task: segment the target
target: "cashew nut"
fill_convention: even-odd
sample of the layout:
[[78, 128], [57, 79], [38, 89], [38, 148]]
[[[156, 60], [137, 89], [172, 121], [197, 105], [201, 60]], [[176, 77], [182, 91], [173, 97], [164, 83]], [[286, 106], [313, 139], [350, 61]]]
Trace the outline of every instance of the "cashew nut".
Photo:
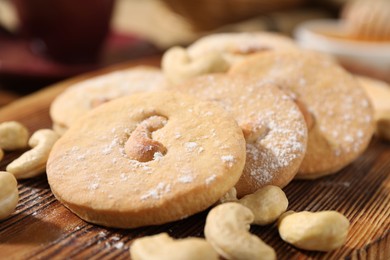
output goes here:
[[310, 212], [306, 211], [296, 213], [294, 212], [288, 211], [280, 217], [278, 225], [279, 233], [283, 240], [301, 249], [319, 251], [330, 251], [341, 247], [345, 242], [347, 237], [350, 224], [347, 218], [343, 215], [335, 211]]
[[223, 203], [232, 202], [236, 202], [238, 201], [237, 196], [237, 192], [235, 188], [233, 186], [224, 196], [219, 199], [218, 203], [222, 204]]
[[17, 182], [13, 174], [7, 172], [1, 171], [0, 172], [0, 220], [7, 218], [7, 217], [13, 213], [15, 209], [18, 202], [19, 197], [17, 185]]
[[260, 125], [252, 123], [242, 123], [244, 124], [240, 124], [240, 126], [243, 132], [245, 139], [247, 143], [256, 143], [259, 138], [261, 139], [263, 137], [267, 135], [270, 129], [265, 125]]
[[266, 225], [271, 223], [277, 220], [281, 214], [285, 212], [288, 206], [288, 200], [285, 194], [281, 188], [272, 185], [268, 185], [260, 189], [254, 193], [249, 195], [245, 196], [239, 200], [239, 203], [245, 206], [250, 209], [253, 213], [255, 217], [253, 223], [259, 225]]
[[0, 124], [0, 148], [4, 149], [5, 150], [15, 150], [19, 149], [26, 148], [29, 136], [29, 132], [28, 132], [27, 128], [18, 122], [14, 121], [8, 121]]
[[125, 144], [125, 151], [130, 159], [137, 160], [141, 162], [145, 162], [153, 160], [156, 153], [160, 153], [163, 155], [168, 151], [161, 143], [157, 141], [152, 139], [151, 134], [155, 131], [161, 128], [166, 124], [167, 120], [165, 117], [159, 116], [151, 116], [140, 123], [137, 127], [131, 134], [129, 138]]
[[281, 214], [285, 212], [288, 206], [288, 200], [285, 194], [281, 188], [272, 185], [268, 185], [251, 194], [245, 196], [239, 200], [237, 198], [237, 194], [235, 188], [230, 189], [221, 199], [220, 197], [219, 203], [234, 202], [240, 203], [251, 210], [254, 215], [254, 219], [253, 224], [262, 225], [266, 225], [271, 223], [277, 220]]
[[3, 159], [4, 155], [4, 151], [0, 148], [0, 161]]
[[48, 129], [42, 129], [37, 131], [33, 134], [29, 140], [29, 146], [33, 148], [23, 154], [18, 158], [12, 162], [7, 166], [6, 170], [14, 175], [18, 179], [23, 179], [27, 178], [34, 177], [45, 171], [46, 165], [47, 160], [52, 147], [59, 137], [57, 133], [52, 130]]
[[230, 202], [215, 206], [208, 214], [204, 231], [206, 239], [220, 255], [227, 259], [249, 259], [253, 260], [260, 259], [276, 259], [276, 254], [273, 248], [264, 243], [260, 238], [250, 233], [249, 230], [250, 225], [254, 219], [254, 216], [250, 209], [238, 203]]
[[206, 260], [218, 260], [218, 254], [214, 250], [211, 245], [201, 238], [190, 238], [175, 240], [166, 233], [162, 233], [157, 235], [140, 238], [134, 241], [134, 242], [130, 248], [130, 252], [132, 259], [137, 260], [180, 260], [184, 259], [189, 260], [205, 259]]
[[162, 60], [162, 69], [167, 78], [174, 84], [178, 84], [186, 80], [194, 77], [200, 75], [216, 72], [224, 72], [228, 70], [229, 66], [228, 62], [224, 59], [221, 53], [217, 52], [210, 52], [204, 55], [196, 57], [191, 57], [188, 53], [186, 49], [181, 47], [173, 47], [168, 50], [164, 53]]

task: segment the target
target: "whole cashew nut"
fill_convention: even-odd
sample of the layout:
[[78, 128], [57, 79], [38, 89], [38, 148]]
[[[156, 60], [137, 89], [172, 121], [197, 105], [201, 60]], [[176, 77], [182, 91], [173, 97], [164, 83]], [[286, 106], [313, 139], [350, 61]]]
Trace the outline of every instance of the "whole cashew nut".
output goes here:
[[8, 121], [0, 124], [0, 148], [4, 149], [5, 150], [15, 150], [19, 149], [26, 148], [29, 136], [29, 132], [28, 132], [27, 128], [18, 122], [14, 121]]
[[1, 171], [0, 172], [0, 220], [2, 220], [6, 218], [13, 213], [15, 209], [19, 199], [18, 189], [17, 186], [17, 182], [13, 174], [7, 172]]
[[7, 166], [6, 170], [14, 175], [18, 179], [22, 179], [34, 177], [45, 171], [46, 165], [47, 160], [52, 147], [59, 137], [57, 133], [52, 130], [48, 129], [42, 129], [35, 132], [31, 137], [29, 141], [29, 146], [33, 148], [23, 154], [18, 158], [12, 162]]
[[283, 240], [301, 249], [319, 251], [330, 251], [341, 247], [345, 242], [347, 237], [350, 224], [347, 218], [343, 215], [335, 211], [330, 211], [312, 212], [304, 211], [296, 213], [291, 211], [288, 211], [280, 217], [278, 225], [279, 233]]
[[191, 57], [188, 53], [186, 49], [181, 47], [173, 47], [168, 50], [164, 53], [162, 60], [162, 69], [167, 78], [174, 84], [178, 84], [183, 82], [188, 79], [192, 78], [199, 75], [216, 72], [224, 72], [228, 70], [229, 66], [228, 62], [224, 59], [221, 53], [217, 52], [210, 52], [204, 55], [196, 57]]
[[153, 160], [156, 153], [163, 155], [168, 151], [161, 143], [157, 141], [152, 139], [151, 134], [155, 131], [161, 128], [166, 124], [167, 120], [165, 117], [159, 116], [152, 116], [141, 122], [131, 134], [129, 138], [125, 144], [125, 152], [130, 159], [137, 160], [141, 162], [145, 162]]
[[192, 260], [202, 259], [209, 260], [218, 260], [218, 254], [214, 250], [211, 245], [201, 238], [190, 238], [175, 240], [166, 233], [162, 233], [157, 235], [140, 238], [134, 241], [130, 248], [130, 252], [132, 259], [137, 260], [183, 260], [181, 259]]
[[260, 238], [250, 233], [249, 230], [250, 225], [254, 219], [254, 216], [250, 209], [238, 203], [230, 202], [215, 206], [208, 214], [204, 231], [206, 239], [220, 255], [227, 259], [249, 259], [253, 260], [260, 259], [276, 259], [276, 254], [273, 248], [264, 243]]
[[4, 155], [4, 151], [0, 148], [0, 161], [3, 159]]
[[254, 193], [249, 195], [245, 196], [239, 200], [239, 203], [245, 206], [250, 209], [253, 213], [255, 217], [253, 223], [259, 225], [266, 225], [271, 223], [277, 220], [281, 214], [285, 212], [288, 206], [288, 200], [285, 194], [281, 188], [272, 185], [268, 185], [260, 189]]

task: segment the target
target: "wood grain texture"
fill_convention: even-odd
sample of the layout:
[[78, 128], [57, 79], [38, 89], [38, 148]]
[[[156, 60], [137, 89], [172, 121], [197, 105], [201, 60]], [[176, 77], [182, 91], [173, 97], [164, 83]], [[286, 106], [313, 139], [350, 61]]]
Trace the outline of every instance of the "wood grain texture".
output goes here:
[[[251, 226], [251, 232], [258, 235], [267, 243], [274, 247], [280, 259], [390, 259], [390, 151], [390, 144], [374, 138], [366, 152], [353, 163], [335, 175], [312, 181], [295, 180], [284, 189], [290, 201], [289, 209], [299, 211], [336, 210], [344, 214], [351, 222], [351, 229], [345, 246], [335, 251], [327, 253], [311, 252], [297, 249], [283, 242], [279, 237], [275, 224], [263, 227]], [[129, 259], [129, 248], [135, 238], [167, 231], [171, 236], [179, 238], [190, 236], [202, 237], [207, 210], [183, 220], [163, 225], [126, 230], [107, 228], [86, 223], [80, 219], [59, 203], [51, 192], [45, 176], [19, 181], [20, 200], [14, 214], [7, 219], [0, 222], [0, 259]], [[97, 74], [93, 73], [55, 85], [0, 109], [0, 121], [17, 120], [25, 124], [31, 131], [52, 126], [48, 113], [50, 102], [72, 82]], [[4, 170], [7, 164], [23, 152], [21, 151], [8, 153], [0, 165], [0, 170]], [[158, 64], [158, 59], [141, 61], [142, 64]], [[132, 66], [139, 63], [131, 63], [108, 69], [109, 70]]]

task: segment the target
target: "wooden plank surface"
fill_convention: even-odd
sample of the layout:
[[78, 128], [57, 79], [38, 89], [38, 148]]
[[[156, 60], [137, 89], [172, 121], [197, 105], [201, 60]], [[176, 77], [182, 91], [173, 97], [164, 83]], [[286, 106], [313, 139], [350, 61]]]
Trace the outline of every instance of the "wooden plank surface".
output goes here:
[[[280, 239], [275, 225], [251, 227], [251, 232], [258, 235], [266, 242], [275, 248], [279, 259], [390, 259], [390, 144], [374, 138], [366, 152], [353, 163], [335, 175], [312, 181], [294, 181], [284, 189], [290, 201], [289, 209], [299, 211], [336, 210], [344, 214], [351, 222], [351, 228], [346, 245], [338, 250], [327, 253], [311, 252], [297, 249], [285, 243]], [[57, 201], [51, 192], [45, 176], [19, 181], [20, 200], [14, 214], [7, 219], [0, 222], [0, 259], [130, 259], [128, 249], [135, 238], [167, 231], [172, 237], [202, 236], [207, 210], [183, 220], [163, 225], [126, 230], [107, 228], [86, 223], [68, 210]], [[32, 131], [42, 128], [50, 128], [52, 124], [48, 113], [51, 101], [70, 84], [81, 79], [105, 72], [139, 64], [158, 65], [158, 57], [145, 60], [124, 64], [63, 82], [26, 97], [0, 109], [0, 121], [15, 120], [22, 122]], [[0, 170], [4, 170], [7, 164], [23, 152], [19, 151], [10, 153], [0, 162]]]

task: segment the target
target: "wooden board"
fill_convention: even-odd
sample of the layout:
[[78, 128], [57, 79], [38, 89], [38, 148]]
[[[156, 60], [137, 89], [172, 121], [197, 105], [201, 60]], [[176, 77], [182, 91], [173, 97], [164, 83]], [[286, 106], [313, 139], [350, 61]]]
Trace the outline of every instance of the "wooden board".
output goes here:
[[[299, 211], [336, 210], [346, 215], [351, 222], [351, 228], [346, 245], [338, 250], [328, 253], [311, 252], [297, 249], [285, 243], [280, 239], [275, 224], [263, 227], [251, 226], [251, 232], [258, 235], [267, 243], [274, 247], [279, 259], [390, 259], [390, 144], [374, 138], [366, 152], [353, 163], [335, 175], [312, 181], [294, 181], [284, 189], [290, 201], [289, 209]], [[126, 230], [107, 228], [86, 223], [60, 204], [51, 193], [45, 176], [19, 181], [20, 200], [14, 214], [4, 221], [0, 221], [0, 259], [103, 259], [128, 259], [131, 243], [135, 238], [167, 231], [172, 237], [202, 236], [207, 210], [183, 220], [163, 225]], [[15, 120], [22, 122], [32, 131], [52, 127], [48, 112], [51, 101], [70, 84], [81, 79], [109, 71], [141, 64], [158, 64], [158, 58], [155, 58], [121, 65], [57, 84], [0, 109], [0, 121]], [[19, 155], [21, 151], [7, 154], [4, 160], [0, 162], [0, 170], [4, 170], [7, 164]]]

